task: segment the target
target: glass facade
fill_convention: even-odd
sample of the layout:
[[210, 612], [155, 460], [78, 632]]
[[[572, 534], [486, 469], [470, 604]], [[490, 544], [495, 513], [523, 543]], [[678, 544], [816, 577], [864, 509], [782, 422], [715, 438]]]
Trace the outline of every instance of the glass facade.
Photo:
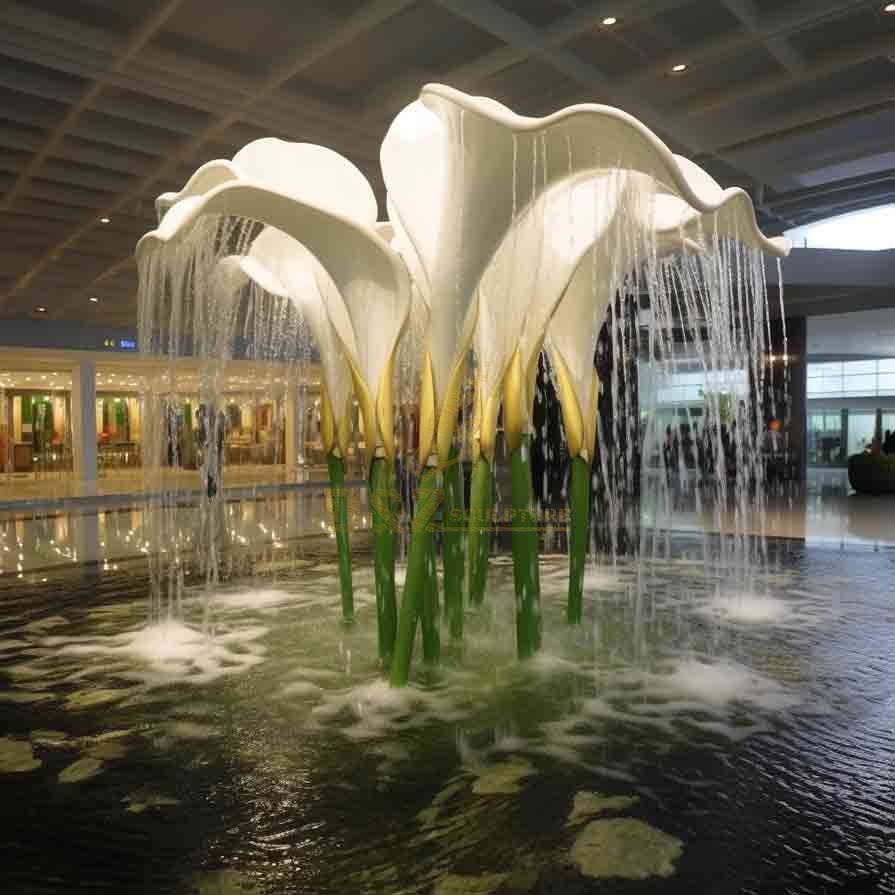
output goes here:
[[808, 463], [813, 466], [845, 466], [851, 455], [871, 449], [876, 438], [882, 438], [887, 430], [895, 429], [895, 358], [811, 363], [807, 365], [808, 433]]
[[886, 359], [813, 363], [807, 365], [807, 399], [851, 397], [895, 397], [895, 357]]

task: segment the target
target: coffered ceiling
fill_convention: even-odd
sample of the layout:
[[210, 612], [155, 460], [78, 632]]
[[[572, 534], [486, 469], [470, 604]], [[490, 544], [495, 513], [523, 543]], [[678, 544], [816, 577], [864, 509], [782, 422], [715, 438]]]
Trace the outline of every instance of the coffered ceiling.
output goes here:
[[136, 322], [133, 244], [155, 221], [154, 196], [179, 187], [194, 168], [212, 158], [228, 157], [260, 135], [323, 143], [351, 158], [372, 181], [384, 208], [377, 149], [391, 117], [433, 79], [498, 99], [523, 114], [540, 115], [570, 103], [588, 101], [616, 104], [641, 118], [677, 151], [699, 160], [724, 184], [748, 188], [768, 232], [892, 199], [895, 194], [895, 20], [882, 2], [807, 0], [331, 0], [163, 0], [154, 4], [99, 0], [32, 0], [0, 3], [0, 318], [31, 316], [126, 326]]

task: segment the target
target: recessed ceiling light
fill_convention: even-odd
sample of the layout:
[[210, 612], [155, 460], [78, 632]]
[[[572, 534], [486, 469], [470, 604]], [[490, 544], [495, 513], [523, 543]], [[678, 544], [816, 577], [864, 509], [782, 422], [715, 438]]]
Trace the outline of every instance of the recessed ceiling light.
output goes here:
[[613, 16], [608, 16], [602, 20], [602, 26], [610, 27], [618, 23], [618, 19]]
[[38, 306], [35, 308], [35, 312], [40, 314], [47, 313], [47, 308], [44, 306]]
[[99, 219], [102, 224], [106, 224], [110, 223], [110, 218], [104, 216]]
[[100, 298], [93, 296], [88, 299], [92, 303], [98, 303]]
[[685, 63], [680, 63], [675, 65], [671, 68], [671, 72], [675, 74], [680, 74], [686, 71], [689, 66]]

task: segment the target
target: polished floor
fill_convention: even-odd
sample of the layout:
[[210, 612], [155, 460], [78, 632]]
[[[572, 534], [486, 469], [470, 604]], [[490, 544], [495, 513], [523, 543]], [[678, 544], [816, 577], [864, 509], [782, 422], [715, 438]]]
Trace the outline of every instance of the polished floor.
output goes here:
[[[832, 547], [857, 545], [895, 547], [895, 497], [870, 497], [850, 492], [845, 474], [835, 471], [812, 472], [803, 493], [769, 496], [764, 516], [735, 519], [733, 511], [719, 513], [707, 506], [698, 506], [693, 491], [680, 493], [660, 509], [645, 500], [641, 507], [641, 522], [656, 529], [690, 534], [743, 531], [775, 538], [802, 540], [807, 544]], [[32, 574], [43, 570], [91, 561], [111, 566], [141, 557], [151, 547], [142, 505], [131, 497], [122, 497], [122, 503], [96, 506], [91, 499], [0, 506], [0, 576]], [[228, 536], [234, 544], [266, 552], [270, 561], [287, 563], [297, 542], [308, 537], [332, 537], [331, 504], [323, 470], [311, 470], [305, 482], [267, 480], [262, 488], [259, 478], [228, 476], [226, 511]], [[367, 491], [357, 478], [348, 492], [350, 521], [358, 537], [371, 526]], [[175, 527], [187, 535], [199, 525], [196, 505], [188, 497], [175, 511]]]
[[[76, 479], [71, 472], [0, 474], [0, 507], [5, 508], [16, 503], [45, 505], [52, 501], [62, 502], [74, 499], [131, 495], [141, 495], [144, 490], [144, 478], [141, 468], [104, 470], [96, 483], [85, 483]], [[290, 469], [283, 465], [259, 465], [232, 466], [227, 469], [227, 487], [242, 488], [260, 486], [272, 486], [325, 479], [327, 474], [325, 465], [307, 467], [300, 470]], [[190, 490], [197, 488], [197, 472], [193, 470], [166, 470], [162, 481], [163, 487]]]

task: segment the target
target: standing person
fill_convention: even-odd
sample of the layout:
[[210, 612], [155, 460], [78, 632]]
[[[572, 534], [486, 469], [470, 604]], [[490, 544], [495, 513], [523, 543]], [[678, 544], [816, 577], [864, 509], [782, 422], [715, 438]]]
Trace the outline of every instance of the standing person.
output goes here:
[[882, 447], [883, 452], [887, 454], [895, 454], [895, 433], [891, 430], [886, 430]]
[[204, 416], [205, 420], [204, 447], [206, 454], [205, 466], [206, 492], [209, 499], [214, 498], [218, 492], [218, 487], [221, 476], [224, 457], [224, 444], [226, 424], [226, 414], [221, 410], [216, 413], [210, 405], [206, 410]]

